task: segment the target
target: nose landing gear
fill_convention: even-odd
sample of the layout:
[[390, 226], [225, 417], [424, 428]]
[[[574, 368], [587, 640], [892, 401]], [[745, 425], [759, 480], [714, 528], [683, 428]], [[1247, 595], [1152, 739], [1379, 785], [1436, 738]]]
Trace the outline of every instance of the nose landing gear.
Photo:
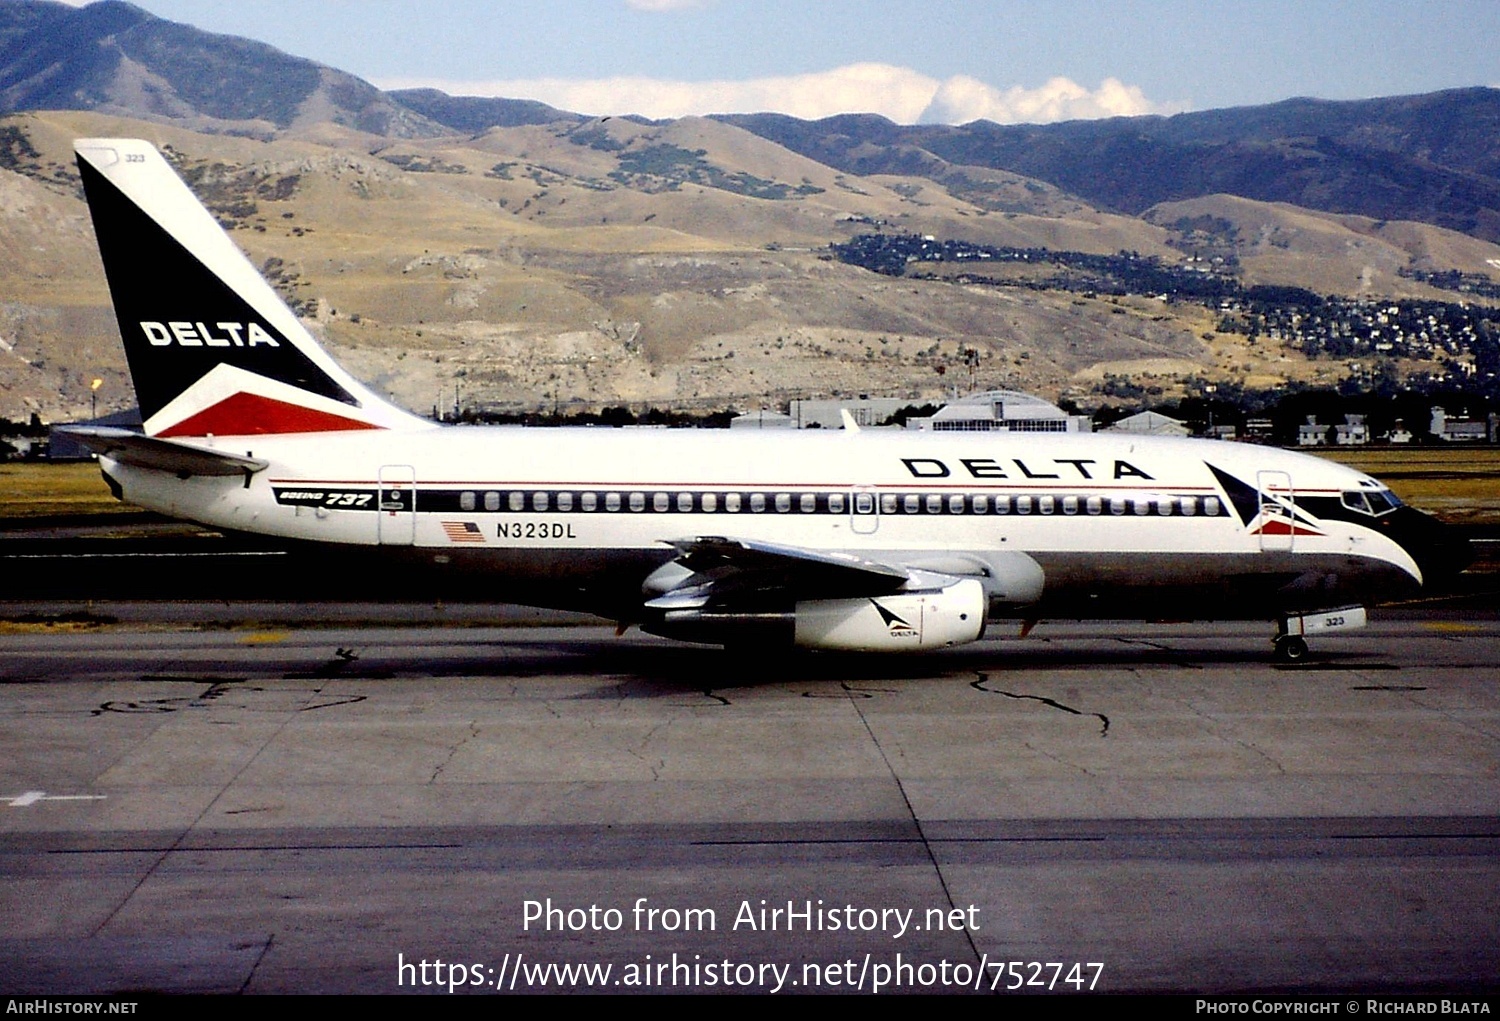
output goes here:
[[1281, 663], [1294, 663], [1305, 658], [1310, 650], [1304, 636], [1309, 634], [1333, 631], [1349, 630], [1365, 626], [1367, 622], [1367, 612], [1363, 606], [1348, 606], [1334, 609], [1305, 614], [1285, 615], [1278, 619], [1277, 633], [1273, 639], [1275, 659]]
[[1279, 634], [1274, 640], [1274, 655], [1276, 660], [1281, 663], [1292, 663], [1302, 660], [1307, 656], [1309, 649], [1305, 640], [1298, 635]]

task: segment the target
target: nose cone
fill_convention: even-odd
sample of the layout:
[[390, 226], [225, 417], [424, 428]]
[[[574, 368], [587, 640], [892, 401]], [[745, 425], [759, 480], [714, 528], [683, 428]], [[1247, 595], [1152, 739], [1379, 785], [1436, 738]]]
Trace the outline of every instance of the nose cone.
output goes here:
[[1472, 562], [1474, 555], [1469, 540], [1456, 529], [1410, 507], [1404, 506], [1381, 519], [1382, 526], [1393, 540], [1400, 544], [1417, 563], [1422, 572], [1425, 587], [1442, 586], [1450, 582]]

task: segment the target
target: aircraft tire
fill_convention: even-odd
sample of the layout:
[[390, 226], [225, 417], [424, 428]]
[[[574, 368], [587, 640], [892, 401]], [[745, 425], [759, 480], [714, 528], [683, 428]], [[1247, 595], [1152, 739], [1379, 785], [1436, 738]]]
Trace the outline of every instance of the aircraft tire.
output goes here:
[[1288, 663], [1296, 662], [1305, 658], [1309, 651], [1306, 641], [1299, 636], [1291, 635], [1277, 637], [1275, 644], [1275, 657], [1279, 662]]

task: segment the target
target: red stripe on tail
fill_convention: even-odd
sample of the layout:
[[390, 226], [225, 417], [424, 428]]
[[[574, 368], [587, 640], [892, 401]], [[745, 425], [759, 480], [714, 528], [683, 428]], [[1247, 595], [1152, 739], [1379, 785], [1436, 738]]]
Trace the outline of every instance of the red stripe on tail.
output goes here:
[[155, 434], [164, 438], [183, 436], [286, 434], [379, 429], [383, 427], [365, 421], [320, 411], [254, 394], [240, 392]]

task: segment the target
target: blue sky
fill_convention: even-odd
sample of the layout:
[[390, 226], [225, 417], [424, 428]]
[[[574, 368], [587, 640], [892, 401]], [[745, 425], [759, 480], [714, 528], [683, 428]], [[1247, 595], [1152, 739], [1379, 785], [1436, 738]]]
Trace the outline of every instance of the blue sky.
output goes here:
[[1195, 0], [920, 0], [425, 0], [132, 0], [154, 14], [211, 31], [248, 36], [359, 75], [384, 88], [431, 85], [453, 93], [535, 98], [584, 113], [662, 116], [773, 109], [804, 116], [872, 110], [902, 121], [1032, 121], [1247, 105], [1304, 95], [1343, 100], [1474, 85], [1500, 86], [1500, 3], [1495, 0]]

